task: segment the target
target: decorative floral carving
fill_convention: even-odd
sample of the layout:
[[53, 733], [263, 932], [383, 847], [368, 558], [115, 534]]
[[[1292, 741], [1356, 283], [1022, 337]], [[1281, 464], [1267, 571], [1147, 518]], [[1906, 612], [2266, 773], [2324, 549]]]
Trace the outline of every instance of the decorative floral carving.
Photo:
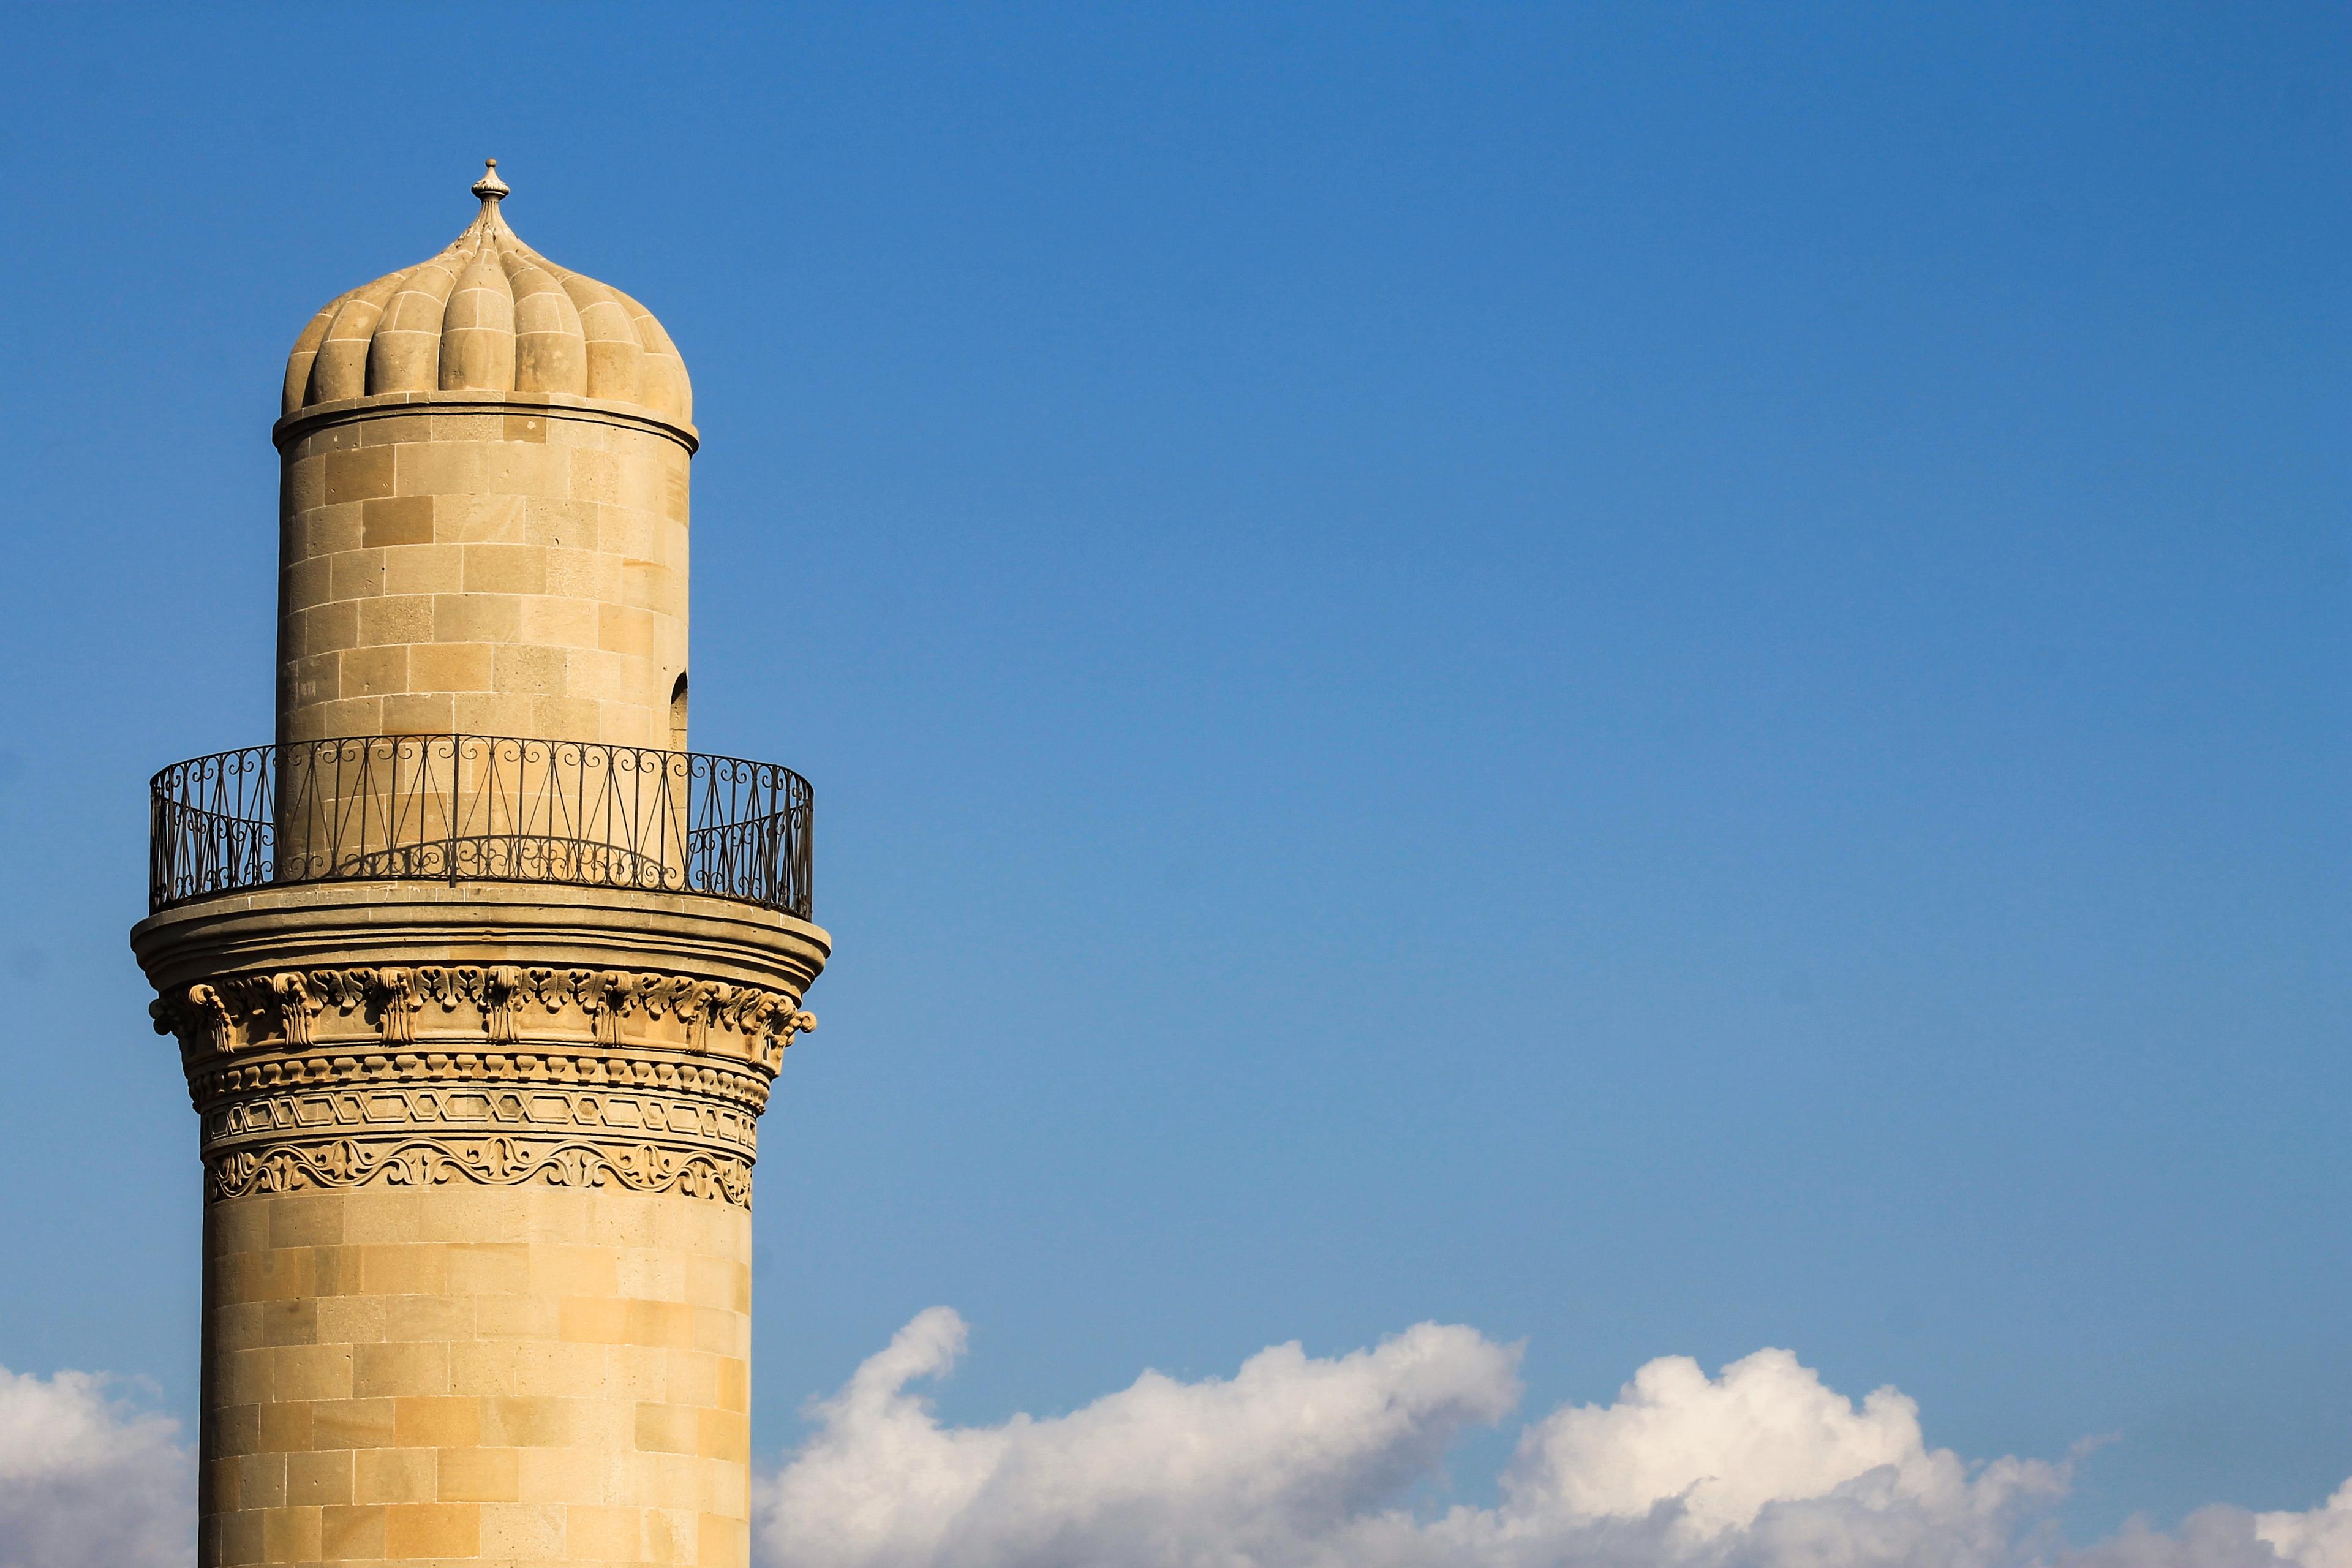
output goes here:
[[234, 1022], [228, 1001], [219, 988], [209, 984], [197, 984], [190, 987], [186, 994], [189, 1016], [202, 1044], [214, 1050], [226, 1052], [235, 1048]]
[[372, 999], [378, 1009], [380, 1037], [385, 1044], [414, 1044], [416, 1038], [415, 1018], [425, 1004], [418, 992], [413, 973], [404, 968], [388, 968], [375, 972]]
[[635, 976], [635, 994], [649, 1017], [658, 1019], [669, 1007], [697, 984], [690, 979], [649, 973]]
[[310, 1045], [312, 1041], [311, 1019], [322, 1009], [323, 1002], [305, 977], [298, 973], [283, 973], [272, 976], [269, 983], [273, 998], [277, 1005], [284, 1038], [291, 1045]]
[[502, 965], [485, 971], [468, 971], [477, 977], [478, 1001], [482, 1010], [488, 1039], [494, 1044], [512, 1045], [518, 1042], [517, 1018], [524, 1001], [522, 971], [513, 966]]
[[522, 971], [522, 986], [525, 996], [541, 1003], [549, 1014], [559, 1012], [572, 997], [573, 990], [566, 976], [552, 969], [535, 967]]
[[493, 1185], [546, 1184], [588, 1188], [617, 1186], [638, 1192], [678, 1194], [749, 1207], [751, 1186], [751, 1167], [741, 1160], [698, 1152], [681, 1152], [655, 1145], [492, 1137], [475, 1139], [406, 1137], [377, 1141], [350, 1139], [226, 1152], [207, 1163], [207, 1198], [217, 1200], [263, 1193], [362, 1186], [377, 1180], [396, 1185], [432, 1186], [465, 1182]]
[[[266, 1044], [303, 1050], [320, 1046], [319, 1019], [358, 1016], [373, 1021], [376, 1042], [389, 1047], [412, 1048], [420, 1043], [420, 1018], [430, 1003], [459, 1027], [460, 1008], [476, 1013], [485, 1047], [516, 1047], [525, 1043], [524, 1014], [534, 1003], [552, 1017], [575, 1005], [586, 1016], [592, 1039], [602, 1048], [678, 1049], [693, 1056], [727, 1056], [772, 1073], [793, 1038], [816, 1025], [790, 994], [683, 975], [544, 967], [426, 965], [233, 975], [171, 990], [149, 1009], [158, 1032], [177, 1035], [188, 1066]], [[716, 1038], [722, 1032], [740, 1042], [722, 1049]], [[436, 1024], [433, 1043], [446, 1038], [447, 1025]], [[641, 1038], [635, 1018], [657, 1027]], [[674, 1017], [682, 1029], [659, 1027]]]
[[312, 972], [310, 978], [319, 988], [322, 996], [343, 1015], [349, 1015], [363, 1005], [367, 992], [373, 980], [373, 972], [366, 968]]
[[614, 972], [572, 971], [570, 976], [575, 994], [594, 1022], [595, 1038], [600, 1045], [616, 1046], [620, 1044], [620, 1021], [633, 1002], [638, 1001], [638, 982], [635, 976]]
[[445, 1013], [453, 1012], [463, 1003], [475, 999], [475, 991], [465, 980], [466, 971], [438, 966], [419, 966], [414, 971], [417, 993], [424, 999], [437, 1003]]

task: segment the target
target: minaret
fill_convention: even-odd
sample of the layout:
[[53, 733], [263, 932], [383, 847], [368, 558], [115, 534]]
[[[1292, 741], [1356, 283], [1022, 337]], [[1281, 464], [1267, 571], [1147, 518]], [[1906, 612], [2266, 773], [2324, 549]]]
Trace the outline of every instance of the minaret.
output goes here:
[[643, 305], [530, 250], [505, 221], [496, 162], [474, 189], [480, 213], [445, 251], [329, 302], [295, 342], [274, 438], [282, 458], [278, 742], [174, 765], [153, 780], [151, 913], [131, 933], [200, 1115], [205, 1202], [200, 1563], [747, 1563], [751, 1172], [756, 1123], [831, 939], [810, 921], [809, 786], [785, 768], [686, 751], [690, 385], [679, 353]]

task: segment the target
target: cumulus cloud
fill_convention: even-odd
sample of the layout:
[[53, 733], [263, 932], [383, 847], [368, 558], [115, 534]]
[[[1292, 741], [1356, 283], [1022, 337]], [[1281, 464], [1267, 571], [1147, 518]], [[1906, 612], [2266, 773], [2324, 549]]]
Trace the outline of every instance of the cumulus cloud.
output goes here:
[[[1872, 1476], [1885, 1495], [1955, 1503], [1971, 1486], [1956, 1455], [1926, 1449], [1915, 1404], [1890, 1387], [1873, 1392], [1856, 1408], [1784, 1350], [1763, 1350], [1726, 1367], [1715, 1380], [1687, 1357], [1663, 1357], [1643, 1366], [1612, 1405], [1563, 1408], [1529, 1432], [1506, 1485], [1516, 1511], [1549, 1517], [1644, 1515], [1664, 1499], [1679, 1500], [1681, 1538], [1700, 1541], [1748, 1527], [1772, 1503], [1827, 1497], [1861, 1477]], [[2012, 1461], [1991, 1479], [2000, 1496], [2058, 1490], [2054, 1471]]]
[[1372, 1350], [1318, 1361], [1291, 1343], [1258, 1352], [1231, 1379], [1185, 1384], [1149, 1372], [1129, 1387], [1062, 1418], [962, 1428], [942, 1426], [908, 1384], [948, 1372], [965, 1346], [966, 1326], [954, 1311], [938, 1307], [918, 1316], [818, 1411], [818, 1433], [763, 1492], [761, 1507], [772, 1561], [799, 1568], [962, 1563], [1275, 1563], [1291, 1560], [1305, 1544], [1331, 1539], [1432, 1468], [1464, 1426], [1499, 1420], [1517, 1400], [1517, 1353], [1466, 1329], [1423, 1325]]
[[2347, 1480], [2323, 1507], [2304, 1512], [2266, 1512], [2253, 1516], [2252, 1531], [2255, 1537], [2300, 1568], [2352, 1568], [2352, 1480]]
[[138, 1412], [108, 1396], [106, 1380], [77, 1372], [61, 1372], [47, 1379], [0, 1370], [0, 1564], [7, 1568], [80, 1568], [101, 1563], [123, 1568], [185, 1568], [194, 1559], [192, 1456], [177, 1443], [174, 1422]]
[[955, 1312], [938, 1307], [917, 1317], [814, 1414], [814, 1435], [759, 1490], [759, 1549], [772, 1568], [2000, 1568], [2032, 1563], [2105, 1568], [2352, 1568], [2352, 1483], [2325, 1508], [2282, 1515], [2210, 1508], [2168, 1534], [2135, 1527], [2084, 1553], [2057, 1541], [2051, 1511], [2067, 1486], [2066, 1466], [2010, 1457], [1975, 1465], [1926, 1444], [1915, 1403], [1890, 1387], [1851, 1401], [1784, 1351], [1766, 1349], [1709, 1374], [1686, 1357], [1648, 1363], [1609, 1405], [1562, 1407], [1525, 1429], [1493, 1507], [1415, 1511], [1408, 1500], [1466, 1426], [1500, 1422], [1517, 1402], [1517, 1352], [1466, 1328], [1423, 1324], [1370, 1350], [1318, 1360], [1292, 1343], [1258, 1352], [1231, 1378], [1182, 1383], [1155, 1373], [1066, 1416], [965, 1427], [944, 1426], [912, 1385], [950, 1372], [968, 1337]]
[[[1371, 1349], [1317, 1359], [1293, 1342], [1254, 1354], [1231, 1376], [1186, 1383], [1154, 1373], [1067, 1415], [975, 1426], [943, 1425], [916, 1386], [949, 1373], [966, 1347], [967, 1327], [950, 1309], [920, 1313], [813, 1413], [811, 1437], [757, 1487], [758, 1553], [770, 1568], [2352, 1568], [2352, 1482], [2311, 1510], [2260, 1513], [2212, 1506], [2163, 1532], [2135, 1524], [2083, 1552], [2068, 1549], [2054, 1532], [2066, 1466], [2010, 1457], [1975, 1464], [1926, 1443], [1916, 1404], [1890, 1387], [1850, 1400], [1784, 1350], [1763, 1350], [1710, 1373], [1687, 1357], [1651, 1361], [1607, 1404], [1563, 1406], [1525, 1427], [1490, 1507], [1416, 1508], [1460, 1435], [1508, 1418], [1519, 1400], [1518, 1351], [1465, 1327], [1422, 1324]], [[193, 1462], [173, 1423], [110, 1398], [104, 1379], [68, 1371], [47, 1379], [0, 1371], [0, 1568], [184, 1568], [192, 1561]]]

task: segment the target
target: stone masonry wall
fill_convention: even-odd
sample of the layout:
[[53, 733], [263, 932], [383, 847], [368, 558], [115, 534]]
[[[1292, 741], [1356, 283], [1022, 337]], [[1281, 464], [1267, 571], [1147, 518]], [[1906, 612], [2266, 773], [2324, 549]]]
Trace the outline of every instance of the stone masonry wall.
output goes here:
[[281, 742], [348, 736], [461, 732], [673, 748], [670, 700], [688, 663], [688, 449], [656, 426], [559, 405], [509, 404], [503, 412], [436, 411], [431, 403], [372, 400], [347, 411], [315, 410], [283, 447], [278, 736]]
[[459, 1184], [418, 1190], [380, 1184], [352, 1190], [257, 1194], [215, 1202], [206, 1208], [202, 1559], [206, 1564], [493, 1562], [520, 1568], [660, 1563], [739, 1568], [747, 1563], [751, 1220], [748, 1208], [704, 1198], [617, 1190]]

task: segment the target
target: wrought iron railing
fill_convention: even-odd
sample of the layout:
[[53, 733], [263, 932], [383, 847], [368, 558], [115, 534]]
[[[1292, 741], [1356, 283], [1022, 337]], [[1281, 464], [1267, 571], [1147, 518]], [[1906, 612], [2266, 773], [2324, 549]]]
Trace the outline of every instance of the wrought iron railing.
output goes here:
[[515, 881], [707, 893], [811, 918], [811, 788], [803, 777], [778, 765], [719, 756], [585, 742], [453, 734], [341, 739], [246, 748], [176, 763], [152, 780], [151, 910], [214, 894], [269, 885], [341, 880]]

